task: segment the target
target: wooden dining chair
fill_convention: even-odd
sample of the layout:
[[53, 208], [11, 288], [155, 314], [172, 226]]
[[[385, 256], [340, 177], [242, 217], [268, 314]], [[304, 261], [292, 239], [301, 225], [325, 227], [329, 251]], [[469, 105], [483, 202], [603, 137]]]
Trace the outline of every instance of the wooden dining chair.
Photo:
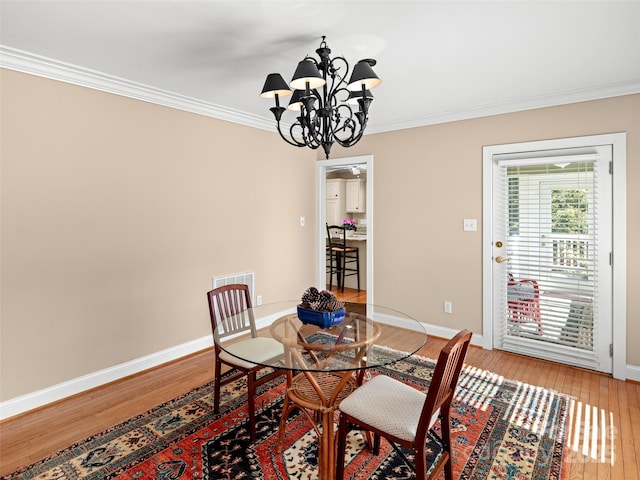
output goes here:
[[434, 465], [428, 478], [436, 478], [444, 467], [445, 480], [453, 480], [451, 457], [450, 410], [458, 380], [466, 355], [472, 332], [463, 329], [453, 337], [441, 351], [436, 365], [431, 383], [426, 393], [385, 375], [378, 375], [367, 382], [342, 401], [339, 408], [340, 414], [337, 443], [338, 447], [336, 479], [342, 479], [344, 474], [345, 449], [347, 433], [354, 426], [374, 434], [373, 449], [375, 455], [379, 453], [380, 436], [385, 437], [407, 463], [411, 464], [398, 447], [400, 445], [413, 450], [415, 458], [413, 465], [417, 479], [425, 480], [429, 467], [426, 460], [426, 448], [428, 434], [439, 417], [441, 421], [441, 436], [442, 454], [436, 465]]
[[[256, 389], [266, 382], [286, 373], [284, 369], [276, 369], [258, 376], [258, 372], [270, 369], [264, 366], [244, 361], [221, 349], [218, 342], [223, 338], [239, 334], [249, 334], [249, 338], [234, 342], [229, 348], [242, 357], [247, 358], [242, 352], [247, 352], [258, 362], [265, 362], [283, 355], [283, 345], [273, 338], [258, 337], [253, 314], [251, 300], [248, 286], [243, 284], [229, 284], [207, 292], [214, 342], [215, 357], [214, 400], [214, 413], [218, 413], [220, 409], [220, 393], [222, 385], [232, 382], [244, 376], [247, 378], [248, 406], [251, 441], [255, 440], [256, 433], [255, 420], [255, 399]], [[222, 364], [230, 368], [229, 373], [222, 377]]]

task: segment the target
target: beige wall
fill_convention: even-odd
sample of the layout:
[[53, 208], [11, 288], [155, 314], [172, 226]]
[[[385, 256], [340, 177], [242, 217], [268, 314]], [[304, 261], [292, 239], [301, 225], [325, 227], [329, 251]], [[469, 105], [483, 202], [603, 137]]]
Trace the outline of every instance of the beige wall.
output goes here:
[[[463, 232], [463, 218], [476, 218], [482, 226], [482, 146], [627, 131], [627, 363], [640, 367], [640, 351], [633, 342], [640, 337], [640, 113], [640, 94], [489, 117], [367, 136], [355, 148], [334, 151], [335, 157], [374, 153], [374, 281], [375, 303], [392, 306], [425, 322], [452, 328], [469, 328], [478, 333], [482, 333], [482, 232]], [[445, 299], [453, 301], [453, 315], [444, 315], [442, 306]]]
[[[205, 292], [212, 288], [212, 276], [256, 271], [256, 289], [265, 302], [298, 297], [306, 287], [315, 283], [315, 152], [287, 147], [277, 136], [267, 132], [72, 85], [2, 70], [1, 106], [2, 212], [1, 397], [3, 401], [196, 339], [211, 333]], [[309, 228], [299, 227], [299, 216], [307, 216]]]
[[[287, 296], [294, 298], [315, 279], [315, 152], [289, 147], [272, 133], [2, 69], [1, 85], [2, 239], [1, 397], [3, 401], [201, 337], [210, 331], [205, 295], [213, 276], [255, 270], [257, 290], [268, 301]], [[335, 147], [331, 158], [370, 154], [375, 157], [375, 301], [411, 314], [425, 322], [455, 328], [468, 327], [481, 334], [481, 232], [462, 232], [462, 218], [482, 218], [482, 145], [625, 131], [628, 135], [628, 339], [640, 336], [639, 269], [640, 199], [636, 189], [640, 167], [640, 95], [636, 95], [368, 136], [349, 151]], [[628, 363], [640, 366], [640, 352], [628, 345]], [[441, 314], [444, 298], [454, 301], [454, 315]], [[308, 228], [297, 226], [300, 215], [306, 216]]]

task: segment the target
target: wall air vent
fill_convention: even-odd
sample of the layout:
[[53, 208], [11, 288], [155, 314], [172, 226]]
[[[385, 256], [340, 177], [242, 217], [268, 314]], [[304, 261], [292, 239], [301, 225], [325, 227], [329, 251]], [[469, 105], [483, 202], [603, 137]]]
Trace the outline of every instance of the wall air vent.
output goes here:
[[254, 294], [254, 286], [255, 272], [247, 272], [244, 273], [229, 275], [221, 277], [213, 277], [213, 288], [217, 288], [221, 286], [232, 284], [248, 284], [251, 298], [254, 305], [256, 304]]

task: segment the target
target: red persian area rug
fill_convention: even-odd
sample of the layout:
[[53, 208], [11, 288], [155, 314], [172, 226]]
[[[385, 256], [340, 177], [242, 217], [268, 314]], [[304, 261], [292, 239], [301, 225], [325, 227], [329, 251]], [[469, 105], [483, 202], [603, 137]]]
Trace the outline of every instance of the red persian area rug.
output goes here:
[[[289, 418], [284, 447], [281, 453], [276, 451], [277, 433], [281, 414], [284, 382], [280, 379], [265, 385], [258, 396], [257, 441], [250, 443], [247, 421], [246, 390], [242, 379], [223, 390], [223, 405], [218, 415], [213, 414], [212, 383], [207, 384], [107, 430], [68, 447], [47, 458], [7, 475], [3, 479], [162, 479], [239, 479], [317, 479], [315, 434], [304, 415], [294, 414]], [[570, 397], [543, 388], [507, 380], [490, 372], [467, 366], [462, 374], [452, 412], [452, 441], [454, 477], [461, 479], [503, 479], [534, 480], [563, 478], [567, 414]], [[353, 430], [348, 438], [346, 479], [405, 479], [416, 478], [398, 453], [383, 441], [380, 454], [374, 457], [367, 447], [362, 433]], [[419, 388], [428, 388], [435, 363], [429, 359], [414, 356], [389, 366], [370, 369], [369, 375], [386, 374]], [[440, 446], [435, 437], [431, 439], [429, 457], [439, 456]]]

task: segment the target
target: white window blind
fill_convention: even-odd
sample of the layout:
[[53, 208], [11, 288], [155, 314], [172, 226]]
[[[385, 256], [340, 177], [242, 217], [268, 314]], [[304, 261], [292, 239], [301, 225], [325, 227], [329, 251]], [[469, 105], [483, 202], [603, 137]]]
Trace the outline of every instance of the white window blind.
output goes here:
[[502, 219], [496, 219], [504, 230], [508, 260], [504, 289], [501, 293], [503, 309], [497, 312], [501, 319], [498, 326], [502, 349], [576, 365], [598, 368], [601, 351], [598, 347], [597, 301], [598, 239], [598, 211], [595, 207], [598, 197], [598, 154], [590, 152], [582, 152], [572, 155], [549, 155], [524, 159], [511, 157], [497, 159], [500, 180], [496, 186], [504, 203]]

